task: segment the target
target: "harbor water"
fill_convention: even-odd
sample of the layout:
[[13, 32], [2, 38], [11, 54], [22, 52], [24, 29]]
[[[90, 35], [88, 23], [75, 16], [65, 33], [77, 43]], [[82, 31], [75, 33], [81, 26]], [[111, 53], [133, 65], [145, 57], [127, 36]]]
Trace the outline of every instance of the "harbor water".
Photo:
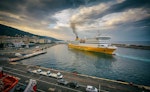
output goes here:
[[67, 45], [65, 44], [58, 44], [60, 45], [56, 45], [47, 49], [47, 53], [42, 55], [20, 61], [24, 64], [35, 65], [39, 65], [45, 67], [50, 68], [67, 71], [72, 72], [77, 72], [83, 74], [104, 78], [123, 81], [130, 82], [142, 85], [150, 86], [150, 51], [148, 50], [144, 50], [128, 48], [124, 48], [118, 47], [118, 48], [115, 53], [117, 54], [115, 55], [109, 55], [97, 53], [82, 51], [73, 49], [69, 49]]

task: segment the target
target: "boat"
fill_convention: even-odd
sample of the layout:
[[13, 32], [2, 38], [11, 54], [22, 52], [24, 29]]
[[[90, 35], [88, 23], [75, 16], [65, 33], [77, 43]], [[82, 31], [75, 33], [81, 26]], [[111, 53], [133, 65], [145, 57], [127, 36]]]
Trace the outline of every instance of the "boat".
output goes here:
[[3, 69], [4, 68], [0, 67], [0, 92], [14, 92], [15, 89], [19, 81], [19, 79], [13, 76], [9, 75], [5, 73], [3, 73]]
[[78, 36], [76, 36], [76, 40], [68, 43], [68, 47], [71, 48], [81, 50], [93, 52], [98, 52], [108, 54], [112, 54], [110, 55], [114, 54], [114, 52], [117, 48], [117, 47], [112, 45], [108, 43], [108, 40], [112, 38], [108, 36], [101, 36], [99, 35], [93, 38], [79, 39]]

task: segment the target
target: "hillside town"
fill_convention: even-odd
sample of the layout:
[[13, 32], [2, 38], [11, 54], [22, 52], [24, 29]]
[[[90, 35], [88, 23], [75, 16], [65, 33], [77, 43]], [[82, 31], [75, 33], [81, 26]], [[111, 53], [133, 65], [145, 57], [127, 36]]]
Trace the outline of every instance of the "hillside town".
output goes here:
[[32, 37], [26, 35], [22, 36], [18, 36], [20, 35], [16, 36], [12, 36], [14, 37], [10, 36], [0, 36], [0, 49], [13, 48], [27, 48], [35, 46], [37, 44], [45, 44], [53, 42], [49, 39], [44, 38], [40, 38], [36, 36], [32, 36]]

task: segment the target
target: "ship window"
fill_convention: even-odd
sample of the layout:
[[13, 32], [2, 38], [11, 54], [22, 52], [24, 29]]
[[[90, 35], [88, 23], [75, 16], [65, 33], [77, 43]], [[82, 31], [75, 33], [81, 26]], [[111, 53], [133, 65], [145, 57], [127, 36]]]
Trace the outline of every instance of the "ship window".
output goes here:
[[103, 47], [105, 45], [98, 45], [100, 48], [100, 46]]

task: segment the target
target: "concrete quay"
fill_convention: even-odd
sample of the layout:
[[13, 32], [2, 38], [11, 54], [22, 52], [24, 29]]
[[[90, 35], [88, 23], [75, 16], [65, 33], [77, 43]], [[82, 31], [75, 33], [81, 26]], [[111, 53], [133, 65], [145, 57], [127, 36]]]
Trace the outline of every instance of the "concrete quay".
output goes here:
[[33, 52], [45, 50], [46, 49], [57, 44], [53, 43], [50, 43], [52, 44], [37, 44], [36, 46], [28, 48], [6, 48], [2, 50], [0, 50], [0, 56], [3, 57], [1, 56], [5, 57], [12, 58], [18, 57], [14, 54], [18, 53], [23, 54], [21, 55], [32, 54]]
[[33, 57], [38, 55], [45, 54], [47, 52], [43, 50], [40, 51], [37, 51], [30, 54], [26, 54], [26, 55], [20, 57], [10, 58], [9, 57], [9, 62], [13, 62], [25, 59]]
[[[37, 84], [38, 92], [85, 92], [85, 89], [87, 85], [91, 85], [96, 87], [101, 90], [99, 91], [102, 92], [150, 92], [150, 87], [143, 86], [134, 84], [132, 84], [125, 82], [118, 81], [101, 78], [94, 77], [80, 74], [68, 72], [63, 71], [59, 70], [52, 69], [50, 68], [46, 68], [38, 66], [24, 65], [16, 62], [11, 64], [6, 63], [0, 66], [3, 66], [4, 72], [17, 77], [21, 79], [20, 80], [19, 83], [23, 85], [27, 83], [25, 82], [32, 78], [33, 79], [37, 80]], [[79, 85], [81, 87], [77, 88], [71, 88], [66, 86], [60, 85], [57, 83], [57, 79], [55, 78], [45, 76], [37, 74], [26, 72], [30, 69], [32, 70], [36, 69], [40, 69], [44, 71], [48, 71], [49, 70], [54, 73], [61, 72], [61, 74], [63, 74], [65, 80], [70, 81], [76, 81]]]
[[[33, 57], [39, 55], [47, 53], [48, 52], [44, 49], [46, 49], [57, 44], [54, 43], [52, 44], [46, 44], [38, 45], [38, 48], [34, 47], [28, 48], [18, 49], [14, 49], [10, 48], [5, 50], [0, 50], [0, 61], [4, 61], [2, 60], [6, 61], [13, 62], [22, 60]], [[16, 56], [16, 54], [19, 54], [21, 56]]]

